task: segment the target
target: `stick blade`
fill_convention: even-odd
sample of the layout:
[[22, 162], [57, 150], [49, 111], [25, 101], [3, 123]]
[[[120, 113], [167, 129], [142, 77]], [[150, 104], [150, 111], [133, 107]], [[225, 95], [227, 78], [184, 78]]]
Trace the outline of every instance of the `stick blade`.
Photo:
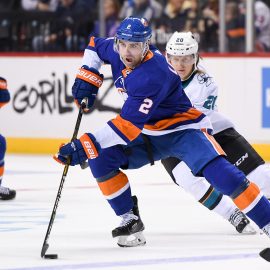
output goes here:
[[270, 248], [266, 248], [260, 252], [259, 255], [264, 259], [269, 262], [270, 262]]
[[42, 247], [41, 254], [42, 259], [45, 255], [47, 250], [48, 250], [49, 246], [49, 244], [48, 243], [44, 243]]

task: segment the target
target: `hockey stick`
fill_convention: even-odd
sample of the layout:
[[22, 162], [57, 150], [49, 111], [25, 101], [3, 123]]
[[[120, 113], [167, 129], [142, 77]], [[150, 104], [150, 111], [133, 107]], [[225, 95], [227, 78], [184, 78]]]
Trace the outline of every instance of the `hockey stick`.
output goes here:
[[[48, 241], [53, 224], [56, 215], [56, 211], [60, 200], [63, 187], [65, 180], [66, 177], [68, 172], [69, 166], [71, 162], [70, 158], [69, 158], [64, 168], [60, 184], [56, 198], [50, 220], [47, 230], [45, 238], [43, 244], [41, 252], [41, 256], [43, 259], [43, 257], [52, 259], [56, 259], [58, 257], [57, 254], [55, 254], [45, 255], [49, 247]], [[71, 141], [74, 141], [77, 137], [83, 113], [83, 111], [87, 106], [88, 101], [86, 97], [84, 100], [82, 100], [77, 119], [75, 127]]]

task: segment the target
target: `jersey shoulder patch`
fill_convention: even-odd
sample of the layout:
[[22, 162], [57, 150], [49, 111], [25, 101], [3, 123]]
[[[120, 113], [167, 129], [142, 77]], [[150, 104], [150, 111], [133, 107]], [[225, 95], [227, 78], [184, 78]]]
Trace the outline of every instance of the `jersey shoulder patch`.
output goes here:
[[208, 74], [204, 72], [198, 72], [196, 76], [197, 76], [198, 83], [201, 84], [205, 84], [206, 87], [211, 86], [209, 85], [213, 84], [214, 80], [213, 82], [213, 77], [212, 77]]

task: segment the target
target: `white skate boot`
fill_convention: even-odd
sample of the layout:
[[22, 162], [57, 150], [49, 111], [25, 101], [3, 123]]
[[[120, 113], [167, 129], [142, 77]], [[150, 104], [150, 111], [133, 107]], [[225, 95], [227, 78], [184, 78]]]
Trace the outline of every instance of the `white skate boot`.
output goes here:
[[243, 212], [242, 212], [238, 209], [237, 208], [231, 216], [230, 215], [229, 221], [236, 229], [239, 233], [250, 234], [256, 234], [256, 230], [250, 225], [250, 222]]

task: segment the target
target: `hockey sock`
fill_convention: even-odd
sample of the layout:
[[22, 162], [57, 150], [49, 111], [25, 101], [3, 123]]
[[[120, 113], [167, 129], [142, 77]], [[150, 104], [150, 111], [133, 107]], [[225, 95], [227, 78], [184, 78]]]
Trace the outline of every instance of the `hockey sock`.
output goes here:
[[266, 164], [264, 164], [257, 167], [257, 168], [247, 175], [247, 178], [258, 185], [263, 194], [268, 198], [270, 198], [270, 166]]
[[229, 220], [230, 217], [234, 212], [237, 208], [230, 198], [227, 196], [222, 196], [221, 200], [220, 201], [217, 205], [213, 210], [216, 213], [223, 217], [224, 219]]
[[210, 186], [208, 190], [205, 194], [199, 201], [201, 203], [208, 209], [213, 211], [223, 217], [224, 219], [229, 220], [230, 216], [234, 213], [236, 209], [238, 209], [229, 197], [223, 195], [218, 191], [211, 186]]
[[173, 158], [168, 158], [163, 161], [163, 165], [170, 174], [170, 169], [173, 168], [171, 174], [174, 180], [178, 185], [183, 187], [185, 190], [193, 195], [195, 199], [199, 201], [202, 205], [220, 215], [227, 220], [229, 219], [231, 215], [237, 208], [229, 197], [223, 195], [207, 182], [204, 178], [200, 177], [196, 177], [192, 174], [190, 170], [184, 162], [179, 162], [179, 159]]
[[215, 189], [213, 188], [215, 187], [210, 186], [206, 193], [204, 195], [199, 201], [200, 203], [210, 210], [212, 210], [218, 205], [221, 200], [223, 196], [220, 192]]
[[262, 194], [256, 184], [249, 182], [246, 178], [245, 184], [244, 184], [237, 189], [231, 197], [232, 197], [234, 202], [239, 208], [241, 210], [250, 218], [261, 228], [270, 223], [270, 204], [268, 200]]
[[270, 222], [270, 204], [268, 200], [261, 194], [257, 186], [246, 179], [244, 174], [222, 157], [218, 157], [207, 165], [204, 170], [203, 173], [206, 179], [216, 188], [222, 192], [222, 193], [231, 197], [238, 208], [245, 213], [261, 228]]
[[128, 179], [126, 175], [122, 172], [119, 170], [116, 171], [111, 173], [103, 177], [100, 177], [96, 179], [100, 189], [114, 211], [115, 211], [116, 215], [122, 215], [126, 213], [132, 209], [134, 205], [133, 201], [131, 197], [131, 191]]

